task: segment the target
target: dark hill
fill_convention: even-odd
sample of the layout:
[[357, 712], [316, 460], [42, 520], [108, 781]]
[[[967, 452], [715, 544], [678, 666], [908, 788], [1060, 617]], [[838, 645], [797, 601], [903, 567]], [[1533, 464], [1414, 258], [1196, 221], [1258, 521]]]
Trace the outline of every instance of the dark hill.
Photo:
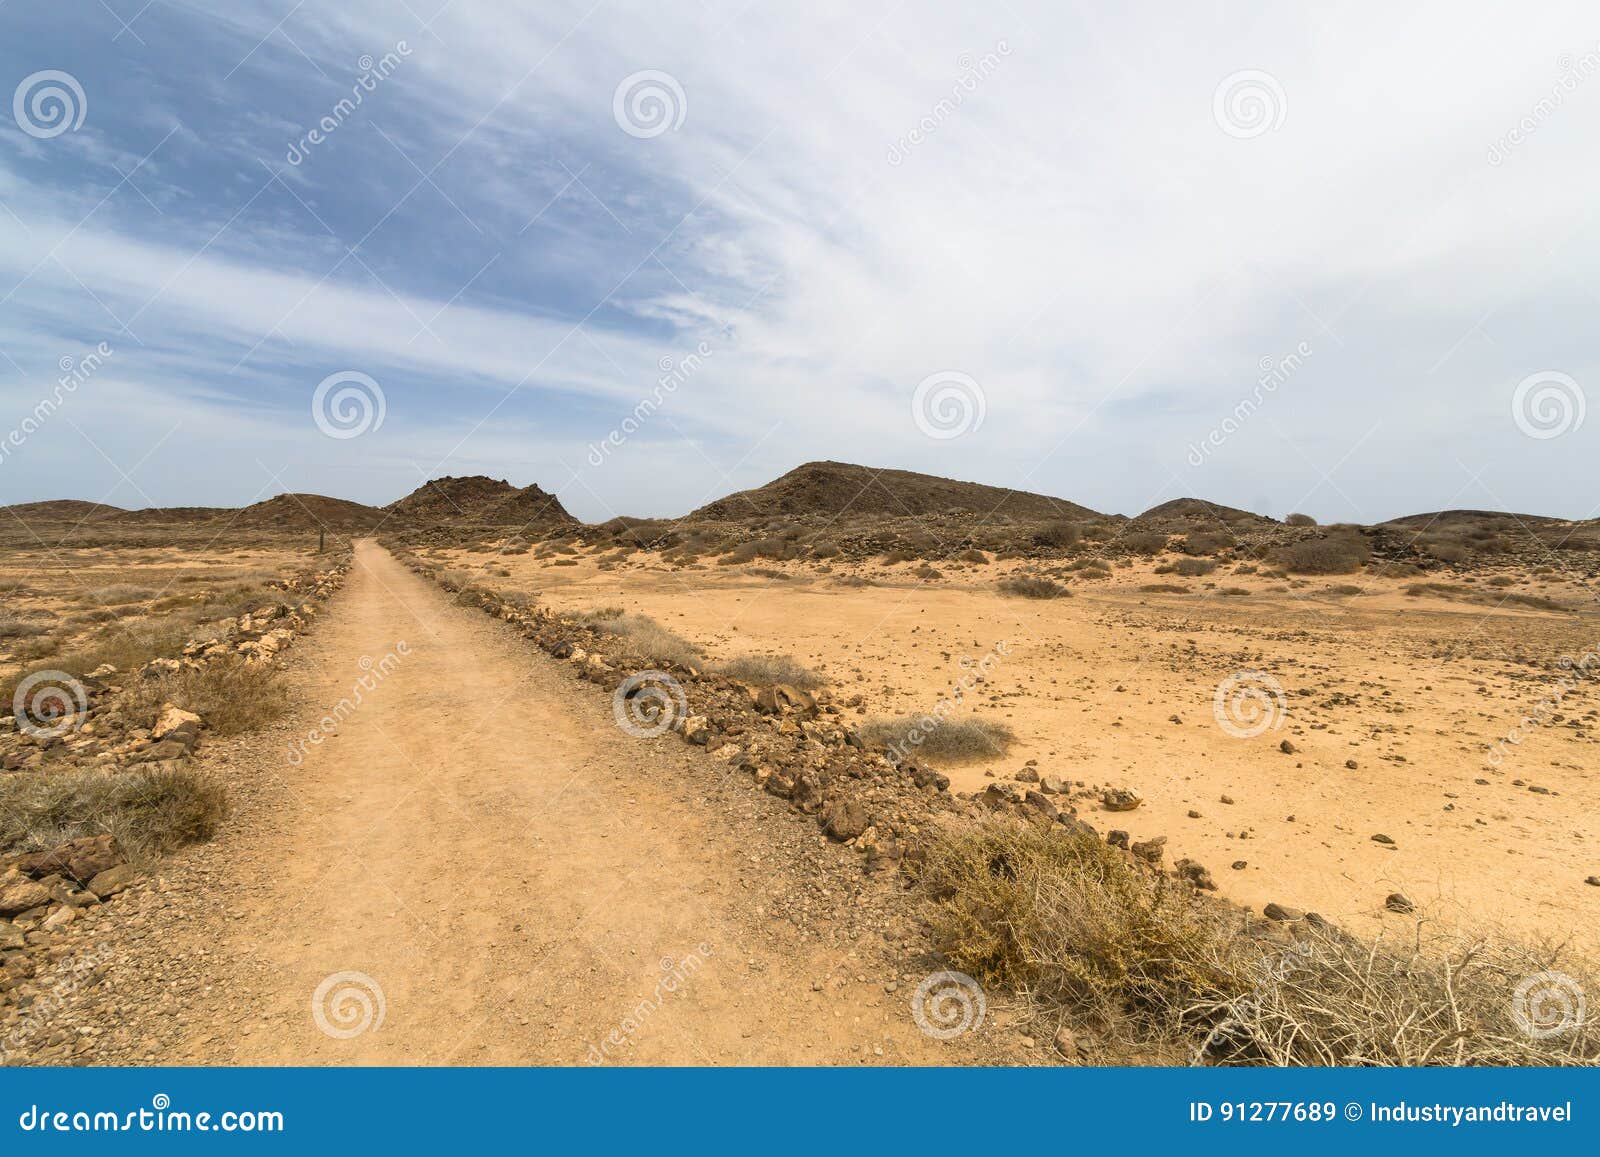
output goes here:
[[1230, 524], [1241, 522], [1271, 523], [1275, 520], [1251, 512], [1193, 497], [1176, 499], [1156, 505], [1136, 517], [1142, 520], [1164, 519], [1215, 520]]
[[480, 476], [446, 477], [426, 482], [410, 494], [386, 507], [389, 512], [420, 522], [446, 522], [494, 525], [574, 525], [577, 521], [566, 511], [557, 498], [537, 485], [517, 489], [506, 481]]
[[806, 463], [762, 487], [733, 494], [692, 512], [690, 519], [736, 521], [784, 516], [835, 518], [840, 516], [897, 517], [930, 515], [954, 512], [1009, 516], [1022, 519], [1095, 518], [1099, 515], [1080, 505], [1048, 496], [900, 470], [880, 470], [858, 465], [826, 461]]
[[242, 509], [232, 519], [232, 525], [239, 528], [295, 530], [321, 529], [343, 531], [370, 530], [385, 522], [386, 515], [382, 510], [356, 502], [319, 495], [286, 493]]

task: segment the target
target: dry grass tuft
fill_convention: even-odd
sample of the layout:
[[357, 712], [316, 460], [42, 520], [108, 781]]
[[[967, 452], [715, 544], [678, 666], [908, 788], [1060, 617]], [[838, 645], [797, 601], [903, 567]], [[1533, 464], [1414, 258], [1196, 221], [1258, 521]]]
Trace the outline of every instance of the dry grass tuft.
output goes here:
[[649, 658], [686, 665], [692, 665], [703, 661], [703, 651], [699, 646], [670, 630], [646, 615], [622, 612], [616, 608], [603, 608], [600, 613], [590, 612], [589, 623], [600, 631], [625, 638], [635, 652]]
[[860, 737], [868, 747], [904, 747], [917, 757], [944, 763], [968, 762], [1001, 757], [1016, 738], [1009, 725], [974, 718], [958, 719], [942, 719], [935, 715], [871, 719], [859, 728]]
[[0, 852], [10, 853], [49, 848], [78, 836], [111, 833], [132, 861], [146, 864], [184, 845], [209, 839], [228, 813], [226, 790], [218, 779], [190, 767], [145, 769], [111, 773], [96, 770], [48, 771], [0, 778]]
[[169, 702], [200, 715], [208, 728], [218, 736], [230, 736], [254, 730], [282, 716], [288, 710], [289, 696], [281, 675], [272, 667], [232, 657], [215, 660], [198, 671], [187, 670], [157, 678], [130, 681], [119, 703], [125, 713], [143, 726], [151, 725], [163, 704]]
[[[1362, 942], [1326, 924], [1302, 924], [1292, 941], [1283, 931], [1263, 932], [1235, 909], [1192, 893], [1169, 878], [1143, 869], [1092, 834], [995, 820], [949, 829], [934, 839], [922, 876], [939, 945], [953, 965], [985, 982], [1022, 988], [1042, 1010], [1096, 1024], [1133, 1048], [1206, 1063], [1278, 1065], [1543, 1065], [1600, 1063], [1600, 1026], [1592, 1020], [1546, 1038], [1525, 1031], [1518, 1010], [1547, 1017], [1552, 1004], [1518, 1004], [1517, 988], [1529, 980], [1554, 992], [1561, 982], [1546, 976], [1559, 962], [1557, 950], [1505, 942], [1414, 942]], [[1569, 983], [1593, 985], [1594, 977], [1573, 974]]]
[[1071, 592], [1064, 586], [1051, 580], [1037, 576], [1017, 575], [1001, 580], [996, 587], [1001, 593], [1020, 597], [1036, 599], [1052, 599], [1070, 596]]
[[789, 655], [746, 655], [733, 658], [720, 665], [720, 672], [727, 677], [757, 686], [785, 684], [800, 688], [815, 688], [823, 682], [820, 676]]

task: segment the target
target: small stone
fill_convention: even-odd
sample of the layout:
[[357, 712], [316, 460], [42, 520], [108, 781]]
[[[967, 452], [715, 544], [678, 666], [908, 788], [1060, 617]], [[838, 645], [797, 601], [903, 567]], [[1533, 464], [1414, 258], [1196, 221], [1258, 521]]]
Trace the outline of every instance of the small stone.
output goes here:
[[1187, 813], [1187, 817], [1191, 819], [1199, 819], [1203, 817], [1200, 812], [1191, 808]]
[[1234, 870], [1245, 870], [1248, 866], [1248, 861], [1244, 860], [1237, 860], [1231, 863], [1231, 868]]
[[1406, 897], [1399, 892], [1388, 894], [1385, 901], [1385, 908], [1392, 912], [1407, 914], [1414, 912], [1416, 906]]
[[1395, 841], [1389, 836], [1385, 834], [1380, 833], [1374, 834], [1370, 837], [1372, 841], [1387, 846], [1396, 846]]
[[1124, 789], [1106, 789], [1101, 796], [1101, 802], [1106, 810], [1114, 812], [1122, 812], [1134, 810], [1142, 804], [1142, 798], [1132, 791]]
[[1279, 749], [1283, 754], [1294, 754], [1297, 750], [1296, 746], [1289, 739], [1285, 738], [1280, 742]]
[[1356, 760], [1352, 759], [1347, 759], [1344, 765], [1346, 769], [1354, 770], [1358, 768], [1358, 764]]
[[1263, 914], [1270, 920], [1281, 922], [1290, 922], [1299, 920], [1304, 917], [1304, 913], [1300, 910], [1283, 906], [1276, 903], [1268, 903], [1263, 910]]
[[1232, 805], [1235, 801], [1229, 796], [1224, 794], [1219, 797], [1219, 802], [1225, 805]]

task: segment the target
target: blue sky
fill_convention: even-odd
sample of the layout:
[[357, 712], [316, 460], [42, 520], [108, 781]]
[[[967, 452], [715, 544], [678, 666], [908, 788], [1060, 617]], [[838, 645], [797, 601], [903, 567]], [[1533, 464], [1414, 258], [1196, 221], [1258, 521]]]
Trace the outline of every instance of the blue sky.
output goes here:
[[[1190, 493], [1267, 512], [1367, 521], [1453, 505], [1595, 515], [1600, 414], [1579, 421], [1597, 381], [1593, 136], [1600, 107], [1600, 28], [1584, 5], [1430, 5], [1355, 13], [1305, 5], [811, 4], [493, 4], [435, 0], [200, 4], [6, 0], [0, 17], [0, 231], [0, 503], [77, 496], [121, 505], [242, 504], [291, 488], [384, 503], [438, 474], [484, 473], [553, 488], [580, 517], [676, 513], [818, 457], [1016, 485], [1127, 514]], [[351, 437], [329, 437], [312, 401], [331, 374], [383, 399], [383, 419]], [[103, 347], [70, 391], [58, 379]]]

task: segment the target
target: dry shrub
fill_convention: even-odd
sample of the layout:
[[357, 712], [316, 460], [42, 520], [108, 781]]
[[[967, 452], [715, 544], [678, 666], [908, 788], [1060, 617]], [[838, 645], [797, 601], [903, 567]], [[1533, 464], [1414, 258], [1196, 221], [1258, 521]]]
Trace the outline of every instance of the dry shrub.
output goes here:
[[828, 559], [836, 557], [841, 553], [841, 549], [836, 542], [827, 541], [813, 545], [811, 549], [812, 557], [819, 560]]
[[1359, 571], [1369, 557], [1370, 549], [1365, 540], [1357, 535], [1331, 535], [1310, 539], [1283, 547], [1275, 554], [1274, 561], [1290, 573], [1303, 574], [1343, 574]]
[[0, 615], [0, 640], [4, 640], [34, 638], [50, 634], [53, 628], [53, 623], [46, 619], [31, 617], [23, 617], [10, 613]]
[[1021, 988], [1044, 1010], [1095, 1023], [1136, 1048], [1207, 1063], [1271, 1065], [1563, 1065], [1600, 1063], [1600, 1024], [1591, 1018], [1546, 1037], [1527, 1032], [1518, 1014], [1544, 1020], [1577, 1002], [1568, 985], [1591, 988], [1597, 979], [1561, 957], [1559, 949], [1495, 940], [1424, 939], [1420, 929], [1405, 940], [1361, 941], [1321, 921], [1266, 932], [1226, 904], [1194, 894], [1166, 876], [1145, 870], [1089, 833], [996, 820], [946, 829], [934, 837], [922, 875], [938, 943], [952, 965], [984, 982]]
[[155, 597], [158, 592], [153, 588], [127, 584], [118, 584], [109, 586], [82, 591], [83, 601], [104, 606], [126, 605]]
[[252, 731], [279, 718], [288, 710], [289, 694], [280, 673], [269, 665], [249, 662], [234, 655], [212, 661], [199, 670], [185, 670], [156, 678], [130, 681], [119, 702], [122, 711], [142, 726], [152, 725], [164, 702], [198, 714], [212, 733], [224, 737]]
[[1167, 536], [1159, 532], [1141, 532], [1128, 533], [1122, 537], [1121, 541], [1128, 551], [1139, 554], [1154, 555], [1165, 549], [1167, 542]]
[[739, 565], [753, 561], [760, 555], [758, 544], [751, 542], [747, 542], [736, 546], [718, 559], [719, 565]]
[[1195, 531], [1186, 535], [1178, 547], [1186, 554], [1195, 556], [1210, 555], [1236, 546], [1236, 541], [1232, 535], [1226, 532], [1204, 531]]
[[619, 613], [592, 620], [592, 625], [598, 630], [624, 638], [635, 652], [646, 657], [690, 666], [702, 660], [703, 652], [700, 647], [665, 627], [646, 615], [631, 613]]
[[958, 561], [980, 565], [987, 564], [990, 560], [986, 553], [976, 548], [969, 548], [962, 551], [956, 556]]
[[[178, 654], [188, 641], [192, 629], [189, 623], [173, 620], [137, 621], [108, 628], [79, 647], [51, 659], [53, 666], [74, 675], [82, 675], [108, 663], [121, 672], [134, 672], [154, 658]], [[0, 684], [0, 696], [8, 703], [20, 674]]]
[[1289, 526], [1302, 527], [1314, 527], [1318, 525], [1317, 520], [1311, 516], [1301, 513], [1290, 513], [1285, 520], [1285, 524]]
[[1191, 589], [1180, 584], [1158, 583], [1141, 584], [1137, 589], [1143, 593], [1170, 594], [1189, 594]]
[[1077, 524], [1066, 521], [1057, 521], [1046, 524], [1034, 533], [1034, 542], [1040, 546], [1061, 548], [1073, 546], [1079, 542], [1082, 537], [1082, 530]]
[[720, 665], [719, 671], [727, 677], [754, 685], [788, 684], [800, 688], [814, 688], [822, 683], [822, 678], [790, 655], [746, 655], [733, 658]]
[[1015, 575], [1004, 579], [997, 584], [997, 588], [1001, 593], [1020, 597], [1036, 599], [1051, 599], [1070, 596], [1070, 591], [1060, 584], [1039, 576]]
[[191, 767], [165, 768], [152, 767], [123, 772], [80, 769], [0, 777], [0, 852], [11, 853], [48, 848], [80, 836], [110, 833], [131, 859], [145, 864], [184, 845], [209, 839], [228, 813], [227, 793], [219, 779]]
[[916, 756], [939, 762], [969, 762], [1003, 756], [1016, 737], [1007, 724], [971, 718], [951, 720], [928, 715], [871, 719], [859, 728], [859, 736], [868, 747], [906, 746], [914, 750]]
[[909, 550], [901, 548], [896, 548], [885, 553], [882, 560], [883, 565], [893, 565], [912, 561], [917, 557], [915, 553]]
[[1185, 557], [1177, 560], [1172, 567], [1172, 572], [1185, 577], [1197, 577], [1211, 574], [1216, 570], [1218, 565], [1216, 561], [1211, 559], [1192, 557]]

